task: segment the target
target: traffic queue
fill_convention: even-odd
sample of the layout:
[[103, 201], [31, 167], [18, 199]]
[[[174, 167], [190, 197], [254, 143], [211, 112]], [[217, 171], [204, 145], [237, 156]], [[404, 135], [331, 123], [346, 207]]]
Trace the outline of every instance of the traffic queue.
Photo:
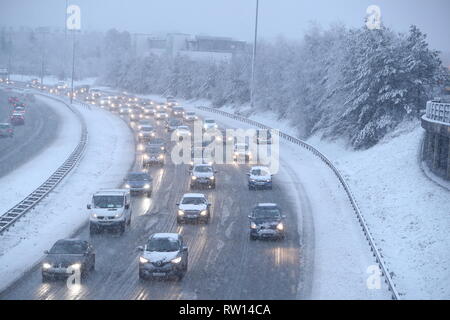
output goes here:
[[[78, 99], [112, 112], [128, 121], [136, 136], [139, 169], [127, 174], [123, 182], [123, 187], [100, 190], [91, 196], [91, 200], [86, 207], [89, 214], [89, 229], [91, 237], [105, 230], [113, 230], [122, 235], [131, 224], [133, 208], [131, 198], [136, 195], [143, 195], [149, 198], [154, 196], [153, 183], [150, 168], [155, 165], [162, 167], [166, 165], [171, 142], [176, 142], [191, 141], [191, 156], [189, 164], [189, 188], [176, 203], [176, 220], [177, 224], [194, 223], [209, 224], [213, 216], [213, 207], [206, 194], [197, 191], [197, 189], [205, 189], [214, 190], [220, 183], [214, 161], [205, 157], [205, 150], [209, 144], [205, 143], [196, 144], [192, 126], [201, 119], [194, 111], [187, 111], [172, 97], [167, 97], [166, 102], [159, 102], [125, 93], [119, 94], [110, 94], [98, 91], [86, 91], [78, 95]], [[151, 234], [144, 245], [137, 248], [140, 252], [138, 259], [139, 278], [144, 279], [176, 278], [181, 281], [188, 269], [188, 249], [181, 234], [168, 232]], [[48, 251], [42, 265], [42, 280], [47, 281], [54, 278], [65, 277], [77, 272], [84, 276], [91, 270], [95, 270], [95, 251], [90, 241], [67, 239], [60, 240]], [[249, 239], [284, 239], [286, 234], [284, 222], [285, 217], [277, 203], [257, 203], [248, 215]], [[232, 144], [233, 160], [239, 164], [248, 164], [257, 159], [247, 143], [239, 142], [231, 136], [227, 136], [214, 119], [203, 119], [202, 124], [202, 135], [214, 131], [212, 143], [221, 145]], [[247, 174], [248, 190], [272, 189], [272, 174], [267, 166], [258, 165], [251, 167]], [[271, 138], [268, 130], [264, 135], [260, 130], [254, 138], [257, 143], [271, 144]], [[170, 133], [172, 140], [167, 142], [161, 131]]]

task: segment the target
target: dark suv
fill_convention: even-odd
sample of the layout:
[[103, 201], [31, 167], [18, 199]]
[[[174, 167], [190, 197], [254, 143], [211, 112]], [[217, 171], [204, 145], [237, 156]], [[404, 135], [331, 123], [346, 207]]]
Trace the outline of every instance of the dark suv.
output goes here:
[[139, 279], [158, 278], [163, 278], [174, 277], [181, 281], [188, 269], [188, 248], [184, 246], [184, 244], [182, 236], [176, 233], [157, 233], [150, 236], [145, 246], [138, 247], [138, 250], [143, 251], [139, 258]]
[[42, 281], [45, 282], [52, 278], [66, 278], [79, 270], [81, 276], [84, 277], [87, 273], [87, 272], [95, 269], [95, 255], [93, 246], [87, 241], [75, 239], [64, 239], [62, 240], [58, 240], [49, 251], [45, 251], [46, 256], [42, 264]]
[[13, 137], [14, 135], [14, 130], [10, 123], [0, 123], [0, 137]]
[[250, 221], [250, 240], [255, 240], [261, 238], [284, 239], [285, 235], [285, 227], [283, 221], [285, 217], [281, 212], [281, 211], [277, 204], [273, 203], [258, 203], [254, 208], [251, 213], [248, 217]]
[[148, 173], [142, 172], [130, 172], [124, 180], [125, 186], [125, 188], [129, 189], [132, 194], [137, 194], [139, 193], [148, 195], [146, 196], [150, 198], [153, 190], [152, 182], [152, 178]]

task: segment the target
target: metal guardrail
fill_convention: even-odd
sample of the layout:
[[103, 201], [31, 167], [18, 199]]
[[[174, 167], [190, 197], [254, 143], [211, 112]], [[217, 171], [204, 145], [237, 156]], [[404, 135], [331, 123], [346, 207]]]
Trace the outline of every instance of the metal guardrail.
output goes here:
[[426, 118], [430, 120], [438, 121], [450, 124], [450, 103], [445, 103], [434, 101], [429, 101], [427, 102], [426, 111]]
[[[392, 294], [392, 299], [399, 300], [400, 296], [396, 288], [389, 271], [378, 248], [360, 209], [350, 188], [340, 172], [332, 163], [329, 159], [325, 157], [322, 153], [312, 146], [301, 140], [279, 131], [278, 132], [280, 137], [290, 142], [300, 146], [311, 152], [329, 167], [334, 173], [343, 187], [357, 216], [357, 218], [364, 234], [370, 246], [373, 255], [380, 268], [381, 272], [384, 277], [389, 290]], [[201, 106], [195, 108], [197, 108], [204, 111], [216, 113], [251, 125], [263, 129], [271, 129], [271, 128], [253, 120], [237, 115], [212, 108]]]
[[88, 134], [86, 124], [83, 118], [79, 112], [62, 99], [42, 93], [36, 93], [53, 99], [60, 102], [64, 103], [71, 111], [75, 113], [80, 120], [82, 125], [82, 131], [80, 140], [75, 149], [60, 167], [41, 185], [13, 207], [0, 216], [0, 236], [18, 221], [22, 217], [32, 209], [56, 187], [63, 179], [75, 166], [79, 161], [83, 155], [85, 150], [88, 138]]

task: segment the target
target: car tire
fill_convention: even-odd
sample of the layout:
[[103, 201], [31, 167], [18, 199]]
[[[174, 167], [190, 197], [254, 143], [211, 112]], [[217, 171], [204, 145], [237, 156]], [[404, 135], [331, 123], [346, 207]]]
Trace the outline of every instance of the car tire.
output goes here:
[[95, 255], [94, 255], [91, 267], [90, 266], [90, 271], [95, 271]]
[[125, 230], [125, 224], [124, 222], [121, 226], [120, 224], [119, 230], [119, 234], [122, 236], [124, 234]]
[[95, 226], [90, 225], [89, 231], [90, 229], [90, 235], [94, 235], [98, 233], [98, 228], [94, 227]]
[[177, 219], [177, 223], [179, 224], [183, 224], [184, 222], [182, 219], [178, 218]]
[[257, 240], [257, 237], [251, 234], [250, 234], [249, 238], [250, 236], [250, 240], [254, 241]]
[[50, 278], [44, 275], [42, 275], [42, 283], [48, 283], [50, 280]]
[[143, 281], [147, 280], [147, 278], [140, 270], [139, 272], [139, 279], [141, 280], [145, 280]]
[[176, 277], [177, 282], [178, 281], [182, 281], [183, 277], [184, 279], [185, 272], [179, 272]]
[[151, 198], [152, 192], [153, 191], [149, 191], [148, 193], [147, 191], [147, 198]]
[[254, 189], [252, 186], [248, 186], [249, 191], [250, 190], [254, 190]]

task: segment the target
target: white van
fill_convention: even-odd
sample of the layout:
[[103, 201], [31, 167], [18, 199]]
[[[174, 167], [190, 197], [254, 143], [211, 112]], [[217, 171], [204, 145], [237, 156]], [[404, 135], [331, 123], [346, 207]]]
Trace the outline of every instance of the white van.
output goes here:
[[125, 230], [126, 225], [130, 225], [132, 212], [130, 191], [127, 189], [105, 189], [97, 192], [93, 195], [91, 203], [87, 205], [90, 215], [90, 233], [93, 234], [105, 229], [117, 229], [121, 235]]

